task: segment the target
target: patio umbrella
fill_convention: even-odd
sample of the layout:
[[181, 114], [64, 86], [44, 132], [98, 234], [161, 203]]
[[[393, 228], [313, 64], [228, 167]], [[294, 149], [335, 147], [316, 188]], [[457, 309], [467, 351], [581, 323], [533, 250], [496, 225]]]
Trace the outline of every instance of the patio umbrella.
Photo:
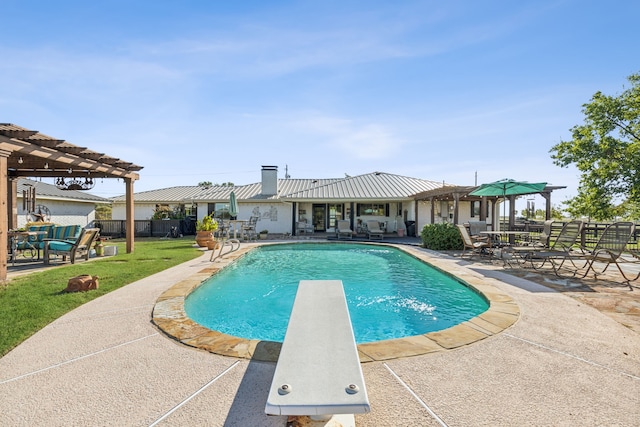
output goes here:
[[506, 217], [506, 198], [507, 196], [528, 194], [540, 193], [544, 189], [547, 183], [546, 182], [538, 183], [531, 183], [524, 181], [517, 181], [510, 179], [505, 179], [494, 182], [483, 184], [468, 194], [475, 196], [487, 196], [502, 197], [505, 201], [503, 201], [503, 216]]
[[230, 194], [229, 214], [231, 218], [235, 218], [237, 216], [238, 212], [238, 207], [235, 192], [232, 191]]

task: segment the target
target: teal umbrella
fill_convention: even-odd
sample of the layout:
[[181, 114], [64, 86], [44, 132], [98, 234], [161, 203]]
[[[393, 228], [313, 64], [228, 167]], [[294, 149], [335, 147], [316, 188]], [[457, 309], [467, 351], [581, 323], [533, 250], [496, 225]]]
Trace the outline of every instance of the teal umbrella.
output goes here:
[[[469, 195], [478, 196], [486, 196], [501, 197], [505, 200], [507, 196], [517, 195], [533, 194], [542, 192], [546, 186], [547, 182], [537, 183], [531, 183], [524, 181], [517, 181], [510, 179], [504, 179], [495, 182], [483, 184], [469, 193]], [[506, 217], [506, 202], [503, 200], [503, 216]]]
[[230, 194], [230, 198], [229, 213], [230, 217], [233, 218], [237, 217], [238, 211], [238, 207], [235, 192], [232, 191]]

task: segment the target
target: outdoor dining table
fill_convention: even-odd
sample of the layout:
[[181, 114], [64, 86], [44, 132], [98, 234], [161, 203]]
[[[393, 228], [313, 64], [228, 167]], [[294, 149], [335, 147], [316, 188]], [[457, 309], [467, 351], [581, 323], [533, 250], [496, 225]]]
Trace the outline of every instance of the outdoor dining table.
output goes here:
[[233, 232], [233, 238], [237, 240], [237, 233], [239, 228], [241, 229], [243, 225], [243, 224], [248, 222], [248, 220], [228, 220], [228, 221], [230, 225], [230, 231], [232, 228]]
[[[507, 257], [504, 256], [510, 245], [513, 245], [517, 236], [520, 236], [521, 238], [528, 239], [529, 233], [528, 231], [508, 231], [480, 231], [479, 234], [489, 236], [497, 236], [500, 242], [498, 245], [494, 245], [493, 240], [494, 239], [490, 239], [490, 250], [492, 254], [497, 253], [493, 249], [494, 246], [496, 246], [501, 249], [498, 251], [499, 255], [498, 259], [502, 260], [505, 265], [509, 263], [508, 262]], [[508, 239], [510, 241], [505, 241]]]

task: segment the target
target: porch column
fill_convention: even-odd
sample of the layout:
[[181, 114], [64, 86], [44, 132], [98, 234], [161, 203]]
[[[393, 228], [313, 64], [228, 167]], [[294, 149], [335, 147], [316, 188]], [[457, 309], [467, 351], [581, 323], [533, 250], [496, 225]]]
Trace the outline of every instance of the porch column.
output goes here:
[[458, 224], [459, 216], [459, 202], [460, 194], [458, 193], [453, 193], [454, 209], [454, 213], [453, 224]]
[[9, 188], [8, 177], [8, 158], [11, 153], [8, 151], [0, 150], [0, 192], [1, 196], [0, 205], [0, 282], [6, 282], [7, 278], [8, 242], [9, 219], [8, 200], [10, 196], [8, 193]]
[[7, 200], [8, 204], [8, 229], [13, 229], [18, 228], [18, 217], [17, 194], [17, 189], [18, 177], [14, 178], [10, 178], [8, 181], [8, 196]]
[[545, 220], [550, 220], [552, 216], [552, 208], [550, 199], [551, 197], [551, 193], [549, 192], [542, 192], [541, 195], [545, 200]]
[[125, 208], [126, 214], [125, 222], [126, 232], [126, 253], [132, 253], [134, 250], [134, 236], [135, 232], [134, 211], [134, 198], [133, 179], [129, 178], [125, 178], [126, 194], [126, 204]]
[[299, 219], [298, 209], [297, 206], [297, 202], [293, 202], [292, 205], [292, 225], [291, 223], [292, 230], [291, 234], [292, 236], [296, 236], [298, 234], [296, 225]]
[[482, 196], [480, 200], [480, 213], [479, 217], [480, 221], [486, 221], [487, 217], [486, 212], [487, 200], [486, 196]]
[[435, 222], [435, 201], [433, 197], [429, 198], [430, 202], [431, 206], [430, 205], [431, 217], [430, 224], [434, 224]]

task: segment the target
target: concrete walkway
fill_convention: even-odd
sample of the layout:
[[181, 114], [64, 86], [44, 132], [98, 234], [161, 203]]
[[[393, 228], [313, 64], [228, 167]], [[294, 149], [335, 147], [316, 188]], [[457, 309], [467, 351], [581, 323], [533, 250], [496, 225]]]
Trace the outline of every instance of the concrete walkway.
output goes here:
[[[362, 365], [373, 412], [355, 417], [358, 426], [623, 426], [640, 426], [640, 335], [591, 307], [550, 289], [481, 264], [473, 264], [443, 255], [431, 254], [446, 263], [469, 266], [468, 274], [498, 278], [497, 286], [514, 299], [520, 307], [521, 317], [514, 326], [492, 337], [455, 350]], [[151, 322], [151, 312], [158, 296], [173, 284], [212, 265], [204, 256], [127, 286], [91, 302], [56, 320], [0, 360], [0, 425], [15, 426], [187, 426], [285, 426], [286, 418], [264, 416], [264, 406], [276, 364], [220, 356], [181, 345], [163, 335]]]

